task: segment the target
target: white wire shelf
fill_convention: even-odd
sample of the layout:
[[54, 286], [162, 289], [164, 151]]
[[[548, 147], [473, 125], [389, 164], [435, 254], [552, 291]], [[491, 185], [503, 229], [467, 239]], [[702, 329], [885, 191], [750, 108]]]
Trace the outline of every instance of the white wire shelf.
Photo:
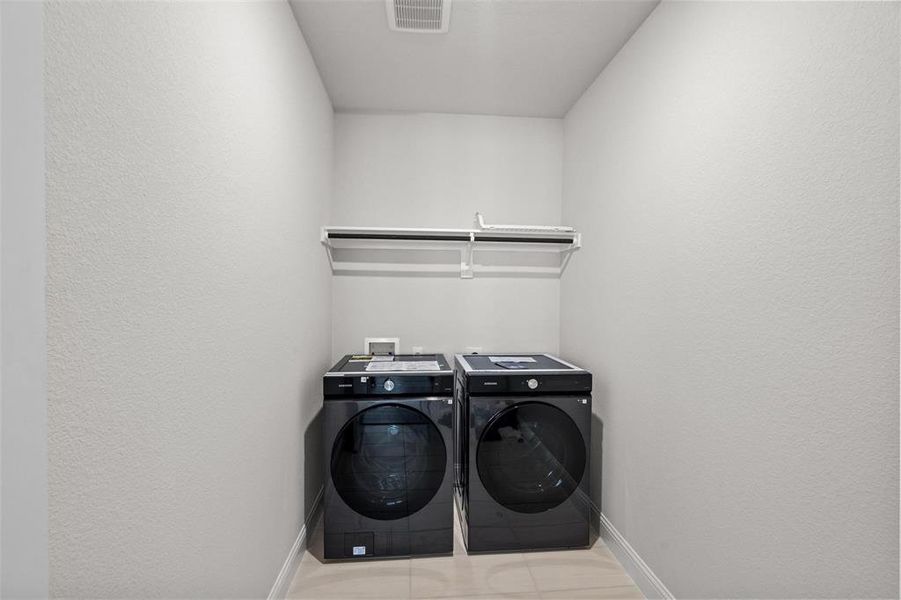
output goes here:
[[[336, 273], [354, 273], [359, 272], [417, 274], [439, 274], [456, 273], [456, 265], [425, 263], [403, 263], [393, 260], [384, 263], [338, 260], [333, 249], [360, 251], [371, 250], [386, 251], [424, 250], [429, 251], [460, 251], [459, 273], [462, 278], [472, 278], [475, 272], [491, 275], [518, 275], [561, 276], [572, 253], [581, 247], [581, 234], [569, 227], [550, 226], [486, 225], [477, 212], [475, 228], [467, 229], [365, 227], [329, 226], [322, 227], [321, 242], [325, 245], [332, 270]], [[558, 265], [476, 264], [473, 257], [476, 252], [510, 252], [555, 253], [561, 256]]]

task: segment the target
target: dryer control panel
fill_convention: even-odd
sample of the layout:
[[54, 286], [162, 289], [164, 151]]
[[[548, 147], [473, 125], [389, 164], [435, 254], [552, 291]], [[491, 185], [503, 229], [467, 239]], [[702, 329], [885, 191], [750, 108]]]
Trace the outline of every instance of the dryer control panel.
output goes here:
[[501, 393], [506, 394], [585, 393], [590, 392], [592, 388], [591, 374], [587, 372], [576, 372], [574, 373], [559, 373], [547, 374], [529, 373], [521, 375], [505, 374], [492, 374], [474, 373], [468, 376], [468, 389], [471, 394], [488, 394]]

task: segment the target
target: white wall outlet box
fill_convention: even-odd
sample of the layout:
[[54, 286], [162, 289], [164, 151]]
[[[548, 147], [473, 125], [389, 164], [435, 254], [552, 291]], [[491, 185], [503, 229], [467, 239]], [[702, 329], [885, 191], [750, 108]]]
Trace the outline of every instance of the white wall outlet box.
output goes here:
[[423, 352], [423, 347], [421, 346], [412, 346], [412, 353], [415, 355], [421, 355]]
[[363, 354], [378, 354], [383, 355], [392, 354], [396, 355], [399, 351], [399, 338], [375, 338], [366, 337], [364, 340], [364, 345]]

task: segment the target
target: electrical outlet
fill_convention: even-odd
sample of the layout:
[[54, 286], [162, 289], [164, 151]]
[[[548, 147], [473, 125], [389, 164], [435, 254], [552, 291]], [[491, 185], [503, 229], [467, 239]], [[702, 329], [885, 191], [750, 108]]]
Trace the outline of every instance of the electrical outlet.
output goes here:
[[468, 354], [478, 354], [482, 352], [482, 347], [480, 346], [469, 346], [465, 347], [465, 353]]
[[421, 355], [423, 352], [423, 347], [421, 346], [412, 346], [412, 353], [415, 355]]

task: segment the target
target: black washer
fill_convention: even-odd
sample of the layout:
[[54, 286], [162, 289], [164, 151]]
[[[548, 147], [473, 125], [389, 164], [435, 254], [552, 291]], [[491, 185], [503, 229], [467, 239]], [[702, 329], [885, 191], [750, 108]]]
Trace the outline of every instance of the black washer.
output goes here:
[[326, 374], [323, 380], [325, 398], [322, 421], [324, 473], [323, 500], [323, 560], [363, 560], [373, 558], [441, 554], [453, 552], [453, 461], [448, 457], [452, 446], [453, 406], [453, 373], [443, 355], [427, 355], [378, 357], [347, 355]]
[[361, 515], [377, 520], [394, 520], [409, 516], [426, 506], [440, 489], [447, 469], [447, 454], [441, 433], [428, 417], [416, 409], [396, 404], [382, 404], [363, 410], [346, 423], [336, 438], [331, 455], [331, 477], [338, 494], [348, 506]]

